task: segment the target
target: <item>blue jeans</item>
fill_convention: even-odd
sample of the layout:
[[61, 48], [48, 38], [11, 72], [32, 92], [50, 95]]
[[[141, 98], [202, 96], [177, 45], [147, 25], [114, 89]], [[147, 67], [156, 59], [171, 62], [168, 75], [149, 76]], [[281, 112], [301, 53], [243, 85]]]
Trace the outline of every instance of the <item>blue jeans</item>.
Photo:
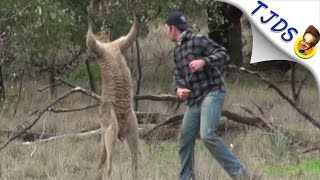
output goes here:
[[242, 176], [247, 177], [248, 173], [246, 168], [228, 148], [223, 142], [221, 138], [217, 134], [217, 130], [219, 125], [223, 103], [224, 104], [225, 92], [217, 90], [211, 92], [200, 102], [198, 102], [188, 107], [182, 122], [178, 139], [179, 147], [179, 154], [181, 163], [180, 180], [195, 179], [194, 168], [194, 148], [197, 136], [200, 128], [200, 136], [205, 146], [229, 175], [233, 178], [242, 177]]

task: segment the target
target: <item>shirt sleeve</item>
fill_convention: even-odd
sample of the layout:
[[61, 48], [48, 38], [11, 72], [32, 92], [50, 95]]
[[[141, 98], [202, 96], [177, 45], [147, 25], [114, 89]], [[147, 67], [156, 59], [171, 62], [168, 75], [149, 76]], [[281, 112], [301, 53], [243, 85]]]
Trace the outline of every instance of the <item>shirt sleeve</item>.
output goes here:
[[175, 64], [174, 73], [175, 86], [175, 90], [176, 92], [177, 88], [185, 88], [186, 86], [185, 79], [182, 73], [182, 69], [178, 67], [182, 67], [178, 64], [182, 62], [178, 62], [175, 56], [174, 55], [174, 60]]
[[202, 38], [200, 45], [202, 47], [204, 56], [203, 59], [205, 62], [205, 64], [211, 67], [216, 67], [220, 68], [224, 65], [230, 62], [230, 57], [227, 52], [227, 50], [223, 47], [219, 45], [213, 41], [209, 39], [204, 37], [205, 38]]

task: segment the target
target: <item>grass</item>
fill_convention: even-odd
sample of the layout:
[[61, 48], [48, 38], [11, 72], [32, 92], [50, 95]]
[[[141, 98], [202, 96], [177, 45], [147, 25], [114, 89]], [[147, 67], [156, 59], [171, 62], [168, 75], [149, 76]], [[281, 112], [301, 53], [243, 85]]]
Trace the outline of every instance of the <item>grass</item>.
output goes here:
[[[0, 161], [0, 179], [86, 179], [92, 179], [95, 175], [100, 152], [99, 148], [100, 142], [98, 137], [83, 138], [71, 137], [48, 143], [38, 144], [34, 156], [29, 156], [36, 146], [27, 146], [18, 141], [14, 142], [1, 152]], [[316, 151], [303, 155], [298, 154], [299, 149], [291, 146], [283, 139], [278, 136], [273, 136], [255, 128], [248, 127], [244, 132], [229, 132], [222, 137], [227, 144], [234, 144], [234, 151], [251, 172], [261, 174], [263, 179], [320, 179], [319, 168], [320, 153]], [[241, 114], [247, 115], [234, 104], [242, 104], [257, 112], [256, 107], [252, 104], [251, 99], [264, 108], [273, 103], [275, 107], [269, 112], [271, 116], [269, 120], [275, 124], [288, 130], [299, 137], [317, 143], [320, 132], [306, 121], [291, 107], [271, 90], [256, 82], [249, 80], [243, 81], [237, 78], [234, 84], [229, 78], [227, 84], [229, 90], [224, 108]], [[156, 141], [146, 142], [141, 139], [140, 172], [139, 176], [144, 180], [158, 179], [162, 180], [177, 179], [179, 171], [179, 163], [176, 136], [170, 141]], [[10, 102], [5, 111], [1, 111], [1, 127], [11, 128], [24, 120], [29, 113], [51, 102], [47, 93], [40, 93], [35, 90], [45, 85], [38, 83], [30, 82], [25, 85], [25, 91], [23, 91], [21, 104], [16, 116], [12, 117]], [[100, 124], [96, 108], [91, 110], [73, 113], [59, 114], [50, 114], [45, 124], [45, 133], [69, 133]], [[202, 142], [198, 139], [196, 149], [196, 170], [198, 178], [202, 180], [216, 179], [227, 180], [228, 176], [220, 167], [204, 146]], [[118, 143], [113, 170], [113, 180], [131, 179], [131, 167], [130, 154], [126, 144]], [[303, 90], [301, 106], [307, 108], [315, 117], [319, 116], [318, 108], [312, 104], [317, 104], [317, 90], [309, 86]], [[82, 107], [89, 104], [93, 104], [95, 100], [79, 95], [74, 95], [59, 104], [57, 108], [71, 108]], [[171, 108], [165, 103], [153, 103], [147, 102], [140, 103], [140, 110], [150, 112], [173, 113]], [[42, 132], [43, 118], [33, 127], [31, 131]], [[155, 87], [155, 90], [142, 88], [142, 94], [157, 91], [161, 92], [162, 87]], [[182, 113], [186, 107], [182, 106], [178, 111]], [[67, 90], [62, 88], [58, 90], [61, 93]], [[5, 137], [1, 137], [0, 141], [5, 140]], [[256, 87], [250, 83], [255, 82]]]
[[[0, 161], [0, 179], [92, 179], [95, 175], [100, 152], [99, 148], [100, 142], [98, 137], [83, 138], [71, 137], [48, 143], [38, 144], [34, 156], [29, 156], [35, 147], [23, 145], [18, 141], [14, 142], [1, 152]], [[255, 128], [248, 127], [244, 132], [229, 132], [222, 137], [227, 144], [234, 144], [234, 151], [251, 172], [261, 174], [263, 179], [320, 179], [319, 168], [320, 153], [316, 151], [303, 155], [298, 154], [299, 149], [291, 146], [283, 139], [278, 136], [273, 136]], [[320, 132], [306, 121], [291, 107], [271, 90], [260, 84], [253, 79], [227, 79], [228, 94], [224, 108], [241, 114], [247, 115], [234, 104], [243, 104], [258, 113], [251, 100], [265, 108], [274, 103], [274, 108], [268, 113], [272, 115], [269, 120], [275, 124], [288, 130], [299, 137], [317, 143]], [[147, 141], [141, 140], [140, 171], [139, 177], [144, 180], [158, 179], [162, 180], [177, 179], [179, 171], [179, 163], [176, 136], [170, 141]], [[40, 93], [35, 90], [46, 85], [39, 83], [30, 82], [25, 85], [25, 91], [23, 91], [21, 104], [16, 116], [12, 116], [10, 103], [8, 103], [6, 110], [1, 112], [1, 127], [11, 128], [25, 119], [27, 114], [51, 102], [46, 92]], [[45, 133], [69, 133], [100, 124], [96, 108], [91, 110], [73, 113], [59, 114], [50, 114], [45, 124]], [[217, 179], [228, 179], [228, 175], [220, 167], [204, 146], [202, 142], [198, 139], [196, 149], [196, 170], [198, 178], [202, 180]], [[113, 179], [131, 179], [131, 167], [130, 154], [126, 144], [118, 143], [113, 170]], [[318, 107], [313, 105], [318, 103], [315, 97], [318, 91], [311, 86], [303, 90], [301, 105], [315, 116], [319, 116]], [[74, 95], [59, 104], [57, 108], [70, 108], [83, 107], [96, 101], [80, 95]], [[152, 103], [147, 101], [140, 103], [139, 110], [150, 112], [173, 113], [168, 103]], [[154, 86], [154, 89], [143, 88], [141, 93], [161, 92], [163, 88]], [[43, 118], [31, 130], [38, 132], [42, 132]], [[184, 105], [178, 110], [178, 114], [184, 112]], [[60, 93], [67, 90], [63, 88], [59, 88]], [[6, 139], [1, 136], [0, 141]]]
[[269, 176], [277, 177], [278, 176], [296, 176], [301, 174], [302, 173], [309, 175], [316, 176], [320, 177], [320, 159], [307, 159], [305, 160], [300, 161], [302, 162], [295, 163], [277, 164], [265, 164], [261, 165], [261, 167], [265, 173]]

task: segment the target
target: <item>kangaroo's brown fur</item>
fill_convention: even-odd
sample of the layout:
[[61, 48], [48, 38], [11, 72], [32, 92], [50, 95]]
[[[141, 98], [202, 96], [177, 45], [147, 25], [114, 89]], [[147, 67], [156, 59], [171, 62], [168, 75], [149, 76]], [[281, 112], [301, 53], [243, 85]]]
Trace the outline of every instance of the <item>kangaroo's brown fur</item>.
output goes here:
[[130, 31], [127, 35], [110, 42], [109, 33], [108, 31], [104, 31], [100, 32], [95, 35], [92, 30], [92, 22], [90, 17], [89, 19], [88, 30], [86, 40], [86, 45], [89, 50], [97, 59], [101, 70], [102, 82], [102, 102], [99, 109], [100, 120], [102, 132], [101, 137], [101, 157], [99, 167], [101, 175], [101, 168], [107, 159], [107, 169], [108, 177], [110, 177], [112, 164], [113, 149], [118, 137], [122, 140], [127, 140], [132, 156], [132, 162], [133, 178], [137, 180], [138, 158], [138, 143], [139, 139], [138, 132], [138, 123], [132, 107], [133, 93], [131, 75], [125, 59], [122, 52], [130, 46], [136, 37], [137, 31], [137, 19], [135, 15]]

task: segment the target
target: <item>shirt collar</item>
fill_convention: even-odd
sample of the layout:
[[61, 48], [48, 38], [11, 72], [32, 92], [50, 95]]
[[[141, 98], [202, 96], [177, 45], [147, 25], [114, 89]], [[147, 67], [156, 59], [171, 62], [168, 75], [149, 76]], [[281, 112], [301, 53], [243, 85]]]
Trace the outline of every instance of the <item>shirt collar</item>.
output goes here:
[[181, 45], [182, 40], [183, 40], [187, 33], [187, 30], [184, 31], [180, 34], [179, 39], [181, 41], [176, 42], [177, 45]]

